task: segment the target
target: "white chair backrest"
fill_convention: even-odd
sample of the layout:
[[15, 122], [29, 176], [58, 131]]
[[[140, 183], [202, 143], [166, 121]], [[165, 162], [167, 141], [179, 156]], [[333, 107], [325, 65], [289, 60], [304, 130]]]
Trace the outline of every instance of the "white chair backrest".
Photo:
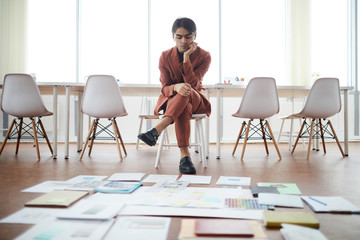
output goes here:
[[339, 81], [337, 78], [320, 78], [316, 80], [311, 89], [304, 107], [300, 114], [309, 118], [327, 118], [334, 115], [339, 112], [340, 112], [341, 108], [341, 101]]
[[82, 103], [81, 111], [86, 114], [93, 117], [98, 118], [110, 118], [117, 117], [126, 116], [127, 114], [120, 90], [116, 80], [113, 76], [107, 75], [92, 75], [88, 77], [83, 96]]
[[52, 115], [46, 108], [40, 95], [39, 90], [35, 82], [31, 76], [27, 74], [7, 74], [4, 78], [2, 95], [1, 104], [1, 110], [6, 113], [13, 116], [20, 118], [25, 117], [36, 117], [48, 115]]
[[264, 77], [258, 77], [250, 80], [245, 90], [240, 106], [238, 110], [234, 115], [238, 116], [236, 117], [255, 119], [264, 119], [270, 117], [279, 112], [279, 102], [276, 83], [274, 78]]

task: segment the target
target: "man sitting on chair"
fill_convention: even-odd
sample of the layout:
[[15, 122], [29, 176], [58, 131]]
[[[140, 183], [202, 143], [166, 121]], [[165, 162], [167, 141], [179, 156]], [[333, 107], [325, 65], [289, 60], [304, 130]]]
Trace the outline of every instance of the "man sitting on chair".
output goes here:
[[155, 127], [144, 133], [139, 134], [137, 137], [150, 146], [154, 146], [159, 136], [164, 129], [171, 124], [175, 122], [175, 130], [177, 141], [180, 151], [181, 157], [179, 169], [181, 173], [191, 174], [195, 174], [196, 170], [191, 160], [189, 150], [190, 126], [190, 119], [192, 114], [205, 114], [209, 116], [211, 112], [211, 104], [203, 92], [204, 88], [202, 84], [202, 80], [210, 65], [211, 59], [210, 53], [200, 48], [194, 40], [196, 39], [196, 26], [192, 19], [186, 18], [177, 18], [172, 27], [172, 33], [176, 46], [166, 51], [162, 52], [159, 63], [160, 75], [160, 80], [162, 87], [160, 95], [154, 111], [157, 116], [160, 111], [164, 111], [164, 117]]

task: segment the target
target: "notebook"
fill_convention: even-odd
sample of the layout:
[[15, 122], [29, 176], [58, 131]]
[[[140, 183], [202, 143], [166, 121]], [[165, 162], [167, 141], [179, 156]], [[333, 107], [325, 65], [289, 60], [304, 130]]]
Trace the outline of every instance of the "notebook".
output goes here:
[[255, 186], [250, 186], [251, 191], [254, 197], [258, 197], [258, 194], [261, 193], [270, 193], [279, 194], [279, 192], [277, 188], [276, 187], [264, 186], [257, 186], [253, 185]]
[[141, 182], [120, 182], [112, 181], [98, 187], [94, 189], [95, 192], [110, 193], [131, 193], [141, 186], [142, 186], [143, 183]]
[[261, 186], [267, 186], [276, 187], [278, 190], [280, 194], [301, 194], [301, 192], [300, 190], [295, 183], [259, 183], [256, 185]]
[[221, 219], [202, 219], [198, 220], [195, 220], [195, 234], [198, 236], [224, 236], [245, 237], [250, 237], [254, 236], [254, 233], [248, 222], [245, 220], [222, 219]]
[[[261, 226], [259, 221], [251, 220], [244, 220], [248, 223], [254, 234], [254, 236], [252, 237], [243, 237], [221, 236], [200, 236], [195, 234], [195, 221], [199, 219], [192, 219], [186, 218], [188, 219], [182, 219], [181, 221], [181, 225], [180, 232], [178, 238], [178, 240], [200, 239], [202, 240], [217, 239], [267, 239], [267, 238], [266, 234], [265, 234], [262, 226]], [[215, 220], [217, 219], [212, 219]]]
[[82, 199], [72, 207], [62, 211], [56, 215], [57, 218], [64, 219], [68, 219], [91, 220], [109, 220], [115, 217], [120, 211], [123, 207], [125, 203], [119, 202], [108, 202], [98, 201], [92, 200]]
[[83, 180], [85, 181], [75, 183], [70, 186], [64, 189], [67, 190], [84, 191], [93, 191], [95, 188], [100, 186], [106, 183], [108, 181], [94, 180]]
[[322, 196], [302, 196], [302, 198], [305, 202], [314, 212], [319, 213], [324, 213], [328, 212], [333, 213], [360, 213], [360, 208], [357, 206], [353, 204], [344, 198], [340, 196], [330, 196], [326, 197]]
[[263, 193], [259, 193], [259, 195], [258, 200], [259, 204], [271, 205], [276, 206], [285, 207], [304, 208], [303, 203], [300, 197], [301, 196], [284, 194]]
[[58, 190], [60, 191], [55, 191], [44, 194], [43, 195], [32, 200], [26, 203], [25, 202], [25, 206], [50, 207], [67, 207], [88, 194], [88, 192], [82, 191], [74, 191]]
[[263, 214], [263, 221], [266, 227], [281, 227], [281, 224], [284, 223], [299, 225], [306, 226], [314, 228], [319, 228], [319, 221], [309, 212], [283, 212], [265, 211]]
[[307, 239], [316, 240], [327, 240], [327, 238], [317, 229], [301, 226], [290, 224], [282, 224], [282, 229], [280, 229], [280, 231], [285, 240], [305, 240], [303, 239], [309, 240]]

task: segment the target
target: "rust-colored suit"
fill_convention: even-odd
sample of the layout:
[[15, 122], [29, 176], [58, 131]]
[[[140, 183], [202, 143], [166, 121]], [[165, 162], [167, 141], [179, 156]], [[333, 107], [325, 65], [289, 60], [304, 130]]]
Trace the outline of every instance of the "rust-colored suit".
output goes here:
[[[210, 53], [198, 47], [190, 56], [190, 60], [185, 63], [180, 62], [177, 46], [163, 52], [160, 58], [159, 64], [160, 74], [160, 81], [162, 85], [161, 94], [155, 108], [154, 113], [158, 115], [161, 110], [164, 110], [164, 116], [171, 116], [175, 124], [175, 130], [179, 148], [189, 146], [190, 128], [190, 118], [193, 113], [204, 113], [209, 116], [211, 112], [211, 106], [209, 101], [203, 93], [204, 88], [202, 84], [202, 80], [209, 67], [211, 60]], [[190, 84], [192, 88], [189, 96], [183, 96], [174, 91], [174, 85], [182, 82]]]

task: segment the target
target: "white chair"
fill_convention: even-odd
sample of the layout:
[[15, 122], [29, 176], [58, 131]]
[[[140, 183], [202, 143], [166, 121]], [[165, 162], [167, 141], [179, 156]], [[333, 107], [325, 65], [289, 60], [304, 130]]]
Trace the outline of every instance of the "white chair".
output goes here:
[[[243, 147], [241, 157], [241, 161], [243, 158], [247, 142], [249, 138], [255, 139], [257, 134], [264, 141], [266, 153], [269, 154], [266, 138], [273, 141], [275, 147], [279, 157], [281, 160], [281, 155], [271, 129], [269, 123], [266, 119], [274, 115], [279, 112], [279, 101], [275, 79], [266, 77], [258, 77], [250, 80], [246, 88], [238, 111], [231, 116], [241, 118], [245, 118], [249, 119], [248, 123], [243, 121], [237, 140], [232, 153], [234, 155], [240, 139], [244, 139]], [[254, 119], [259, 119], [260, 122], [257, 126], [252, 123]], [[249, 135], [250, 129], [252, 133]]]
[[[10, 139], [17, 134], [16, 156], [18, 154], [20, 139], [23, 138], [30, 138], [34, 140], [34, 144], [36, 148], [38, 160], [40, 160], [40, 155], [38, 141], [38, 137], [44, 137], [52, 155], [53, 151], [40, 117], [53, 115], [53, 113], [47, 110], [40, 95], [39, 89], [31, 76], [27, 74], [7, 74], [4, 78], [1, 105], [1, 110], [10, 115], [16, 117], [12, 122], [8, 130], [0, 150], [0, 156], [8, 139]], [[22, 120], [25, 118], [30, 118], [32, 124], [27, 124]], [[37, 123], [35, 123], [35, 118], [38, 118]], [[17, 124], [17, 120], [21, 121]], [[32, 135], [31, 132], [31, 127], [32, 129]]]
[[[124, 104], [120, 90], [116, 80], [113, 76], [105, 75], [92, 75], [88, 77], [83, 96], [81, 108], [81, 112], [88, 115], [94, 119], [88, 133], [80, 158], [81, 160], [88, 144], [89, 139], [90, 141], [88, 154], [90, 157], [94, 141], [100, 134], [104, 132], [110, 135], [110, 137], [116, 141], [118, 151], [121, 161], [123, 159], [120, 147], [120, 142], [126, 157], [127, 153], [116, 121], [116, 117], [122, 117], [128, 115], [126, 110]], [[103, 118], [108, 119], [111, 123], [106, 126], [101, 125], [98, 120]], [[113, 129], [112, 133], [108, 128], [112, 125]], [[97, 132], [98, 127], [101, 129]]]
[[[307, 99], [304, 107], [301, 112], [291, 115], [293, 117], [303, 118], [304, 120], [293, 148], [291, 153], [293, 154], [297, 145], [299, 138], [309, 138], [308, 148], [307, 159], [309, 159], [311, 147], [312, 139], [320, 137], [322, 140], [324, 153], [326, 153], [325, 140], [325, 134], [329, 135], [331, 138], [335, 139], [341, 153], [344, 158], [345, 155], [340, 144], [330, 120], [326, 119], [340, 112], [341, 108], [341, 100], [339, 82], [338, 78], [321, 78], [316, 80], [311, 89]], [[306, 121], [307, 119], [311, 119], [310, 126]], [[322, 123], [322, 119], [327, 122], [324, 126]], [[314, 130], [314, 126], [320, 129], [320, 131]]]
[[[195, 141], [194, 143], [190, 143], [189, 147], [195, 146], [195, 147], [199, 149], [200, 157], [200, 161], [203, 162], [205, 169], [207, 166], [207, 160], [205, 154], [205, 140], [203, 126], [202, 120], [206, 118], [206, 114], [192, 114], [191, 119], [191, 120], [195, 120]], [[163, 146], [174, 147], [178, 147], [178, 145], [174, 143], [169, 143], [168, 139], [166, 144], [165, 140], [166, 136], [168, 136], [166, 127], [160, 135], [159, 145], [156, 158], [155, 167], [156, 168], [158, 168], [158, 164], [159, 164], [162, 152]]]

